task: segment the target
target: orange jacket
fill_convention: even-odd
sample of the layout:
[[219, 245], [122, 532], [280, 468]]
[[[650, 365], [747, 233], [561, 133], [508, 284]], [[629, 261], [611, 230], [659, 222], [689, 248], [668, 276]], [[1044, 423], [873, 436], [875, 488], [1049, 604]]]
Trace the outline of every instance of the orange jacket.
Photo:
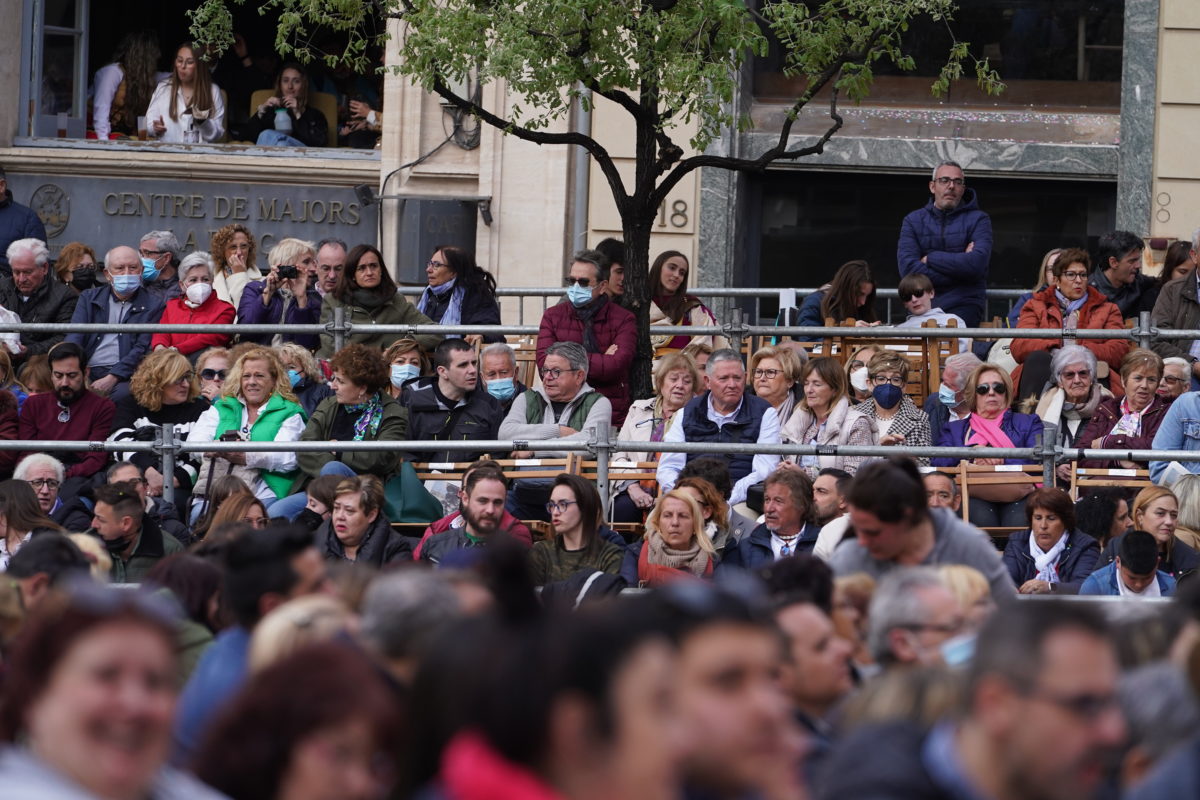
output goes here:
[[[1061, 329], [1063, 324], [1063, 313], [1052, 286], [1033, 294], [1022, 308], [1017, 327], [1024, 328]], [[1124, 329], [1124, 320], [1118, 307], [1107, 299], [1101, 292], [1089, 285], [1085, 301], [1079, 312], [1079, 329]], [[1091, 350], [1099, 361], [1107, 362], [1113, 374], [1119, 374], [1121, 360], [1131, 347], [1127, 339], [1078, 339], [1077, 343]], [[1061, 339], [1014, 338], [1010, 348], [1013, 357], [1020, 365], [1033, 352], [1058, 348], [1064, 344]]]

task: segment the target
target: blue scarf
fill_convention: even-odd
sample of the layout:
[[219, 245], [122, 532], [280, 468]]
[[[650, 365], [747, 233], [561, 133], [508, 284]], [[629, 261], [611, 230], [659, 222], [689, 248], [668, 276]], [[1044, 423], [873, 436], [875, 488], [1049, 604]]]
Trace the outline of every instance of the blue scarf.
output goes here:
[[1080, 299], [1073, 301], [1068, 300], [1056, 287], [1055, 292], [1056, 298], [1064, 310], [1063, 318], [1078, 310], [1083, 306], [1087, 299], [1087, 291]]
[[436, 287], [427, 286], [418, 303], [418, 310], [430, 317], [428, 311], [434, 304], [434, 296], [440, 297], [453, 290], [449, 305], [440, 320], [434, 320], [437, 324], [446, 325], [456, 325], [461, 323], [462, 304], [465, 293], [464, 289], [456, 285], [458, 280], [456, 278]]

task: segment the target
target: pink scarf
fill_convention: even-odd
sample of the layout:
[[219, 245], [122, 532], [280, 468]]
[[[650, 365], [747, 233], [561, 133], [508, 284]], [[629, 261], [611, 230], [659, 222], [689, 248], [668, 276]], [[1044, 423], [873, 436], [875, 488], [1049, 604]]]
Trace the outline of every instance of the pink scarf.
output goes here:
[[970, 414], [968, 430], [970, 434], [966, 442], [967, 445], [981, 445], [1000, 448], [1013, 448], [1014, 444], [1001, 428], [1001, 421], [1004, 415], [994, 420], [986, 419], [975, 413]]

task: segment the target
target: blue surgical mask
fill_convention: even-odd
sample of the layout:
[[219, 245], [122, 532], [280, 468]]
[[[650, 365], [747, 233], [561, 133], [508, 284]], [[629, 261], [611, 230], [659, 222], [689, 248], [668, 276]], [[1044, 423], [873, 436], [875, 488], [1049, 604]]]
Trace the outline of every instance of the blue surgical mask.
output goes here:
[[132, 274], [134, 275], [116, 275], [111, 277], [111, 283], [112, 287], [119, 295], [126, 296], [135, 292], [142, 284], [142, 275]]
[[288, 369], [287, 373], [289, 380], [290, 386], [294, 388], [301, 383], [304, 377], [300, 371], [293, 369]]
[[966, 666], [974, 656], [977, 638], [975, 633], [963, 633], [946, 640], [940, 646], [941, 656], [947, 667], [954, 668], [961, 668]]
[[958, 401], [954, 390], [942, 384], [939, 388], [938, 396], [941, 403], [946, 406], [952, 408], [958, 405]]
[[568, 300], [576, 307], [580, 307], [586, 305], [592, 301], [592, 290], [581, 286], [574, 282], [567, 288], [566, 293]]
[[515, 383], [513, 378], [500, 378], [486, 381], [486, 385], [488, 393], [500, 401], [505, 401], [513, 397], [515, 393]]
[[157, 267], [154, 259], [142, 257], [141, 260], [143, 267], [142, 277], [144, 281], [149, 282], [157, 280], [161, 272]]
[[873, 396], [876, 402], [884, 409], [890, 409], [895, 407], [901, 400], [903, 392], [901, 388], [891, 383], [875, 386], [873, 390]]
[[405, 382], [419, 376], [419, 370], [415, 365], [407, 364], [392, 364], [390, 367], [390, 378], [392, 386], [398, 389], [402, 387]]

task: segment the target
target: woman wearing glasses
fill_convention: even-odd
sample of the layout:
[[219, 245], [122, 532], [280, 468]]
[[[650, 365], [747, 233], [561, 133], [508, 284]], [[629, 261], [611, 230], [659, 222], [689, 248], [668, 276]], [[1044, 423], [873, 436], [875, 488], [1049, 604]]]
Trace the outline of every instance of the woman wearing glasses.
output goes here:
[[211, 402], [215, 401], [219, 396], [232, 361], [230, 351], [225, 348], [217, 348], [213, 347], [203, 352], [196, 361], [195, 371], [200, 381], [200, 391], [202, 396]]
[[767, 346], [759, 349], [751, 356], [750, 367], [747, 375], [756, 396], [768, 402], [776, 411], [781, 427], [790, 419], [803, 395], [798, 382], [804, 366], [796, 352], [785, 346]]
[[[1088, 284], [1091, 262], [1089, 254], [1082, 249], [1071, 248], [1061, 251], [1052, 268], [1056, 283], [1033, 295], [1022, 309], [1017, 327], [1033, 329], [1101, 329], [1124, 330], [1124, 321], [1120, 310], [1097, 289]], [[1019, 365], [1011, 377], [1018, 387], [1018, 399], [1041, 396], [1050, 378], [1052, 353], [1063, 346], [1063, 339], [1013, 338], [1010, 352]], [[1099, 362], [1105, 362], [1114, 374], [1119, 369], [1122, 358], [1130, 348], [1126, 339], [1080, 339], [1078, 343], [1092, 351]], [[1118, 396], [1124, 392], [1115, 377], [1111, 382], [1113, 393]]]
[[[846, 375], [835, 357], [817, 357], [806, 364], [800, 378], [804, 395], [800, 405], [786, 425], [781, 427], [781, 437], [784, 443], [811, 445], [859, 445], [866, 446], [878, 444], [878, 437], [873, 419], [852, 407], [847, 391]], [[826, 468], [837, 468], [853, 474], [867, 458], [860, 456], [828, 455], [789, 456], [781, 466], [794, 463], [804, 470], [811, 479], [815, 479], [820, 470]]]
[[[927, 447], [932, 445], [929, 416], [918, 408], [903, 390], [908, 382], [911, 368], [907, 358], [895, 352], [885, 350], [873, 356], [868, 365], [869, 380], [873, 390], [872, 399], [854, 406], [854, 410], [874, 420], [879, 437], [879, 444], [886, 446]], [[929, 457], [917, 457], [916, 461], [922, 466], [928, 466]]]
[[[985, 362], [975, 369], [968, 378], [963, 392], [969, 400], [971, 413], [965, 418], [948, 423], [940, 435], [938, 447], [978, 447], [983, 454], [991, 447], [1031, 448], [1035, 446], [1043, 431], [1042, 421], [1035, 415], [1013, 412], [1009, 407], [1012, 401], [1012, 380], [1001, 366]], [[1033, 483], [971, 486], [968, 514], [971, 523], [979, 527], [1023, 527], [1025, 523], [1025, 497], [1034, 490]], [[976, 465], [1016, 465], [1037, 463], [1033, 460], [1005, 459], [982, 456], [971, 460]], [[959, 465], [960, 459], [956, 457], [937, 457], [930, 460], [934, 467], [952, 467]]]
[[[467, 250], [451, 246], [437, 246], [426, 266], [427, 286], [417, 303], [417, 309], [436, 323], [443, 325], [501, 325], [500, 310], [495, 296], [496, 282], [491, 274], [476, 264], [474, 256]], [[471, 343], [504, 341], [504, 336], [476, 334], [462, 337]]]
[[[1088, 448], [1133, 450], [1152, 449], [1154, 438], [1172, 403], [1156, 393], [1163, 374], [1163, 361], [1156, 353], [1138, 347], [1127, 354], [1121, 364], [1121, 377], [1126, 393], [1122, 399], [1109, 397], [1101, 402], [1089, 422], [1075, 442], [1076, 446]], [[1078, 466], [1088, 468], [1144, 468], [1143, 464], [1122, 460], [1103, 460], [1089, 459], [1080, 462]]]
[[549, 501], [546, 505], [554, 532], [553, 538], [535, 543], [530, 553], [530, 566], [534, 583], [539, 586], [566, 580], [578, 572], [596, 570], [615, 575], [619, 573], [624, 553], [621, 547], [601, 537], [602, 509], [600, 497], [593, 483], [577, 475], [561, 474], [554, 481]]

